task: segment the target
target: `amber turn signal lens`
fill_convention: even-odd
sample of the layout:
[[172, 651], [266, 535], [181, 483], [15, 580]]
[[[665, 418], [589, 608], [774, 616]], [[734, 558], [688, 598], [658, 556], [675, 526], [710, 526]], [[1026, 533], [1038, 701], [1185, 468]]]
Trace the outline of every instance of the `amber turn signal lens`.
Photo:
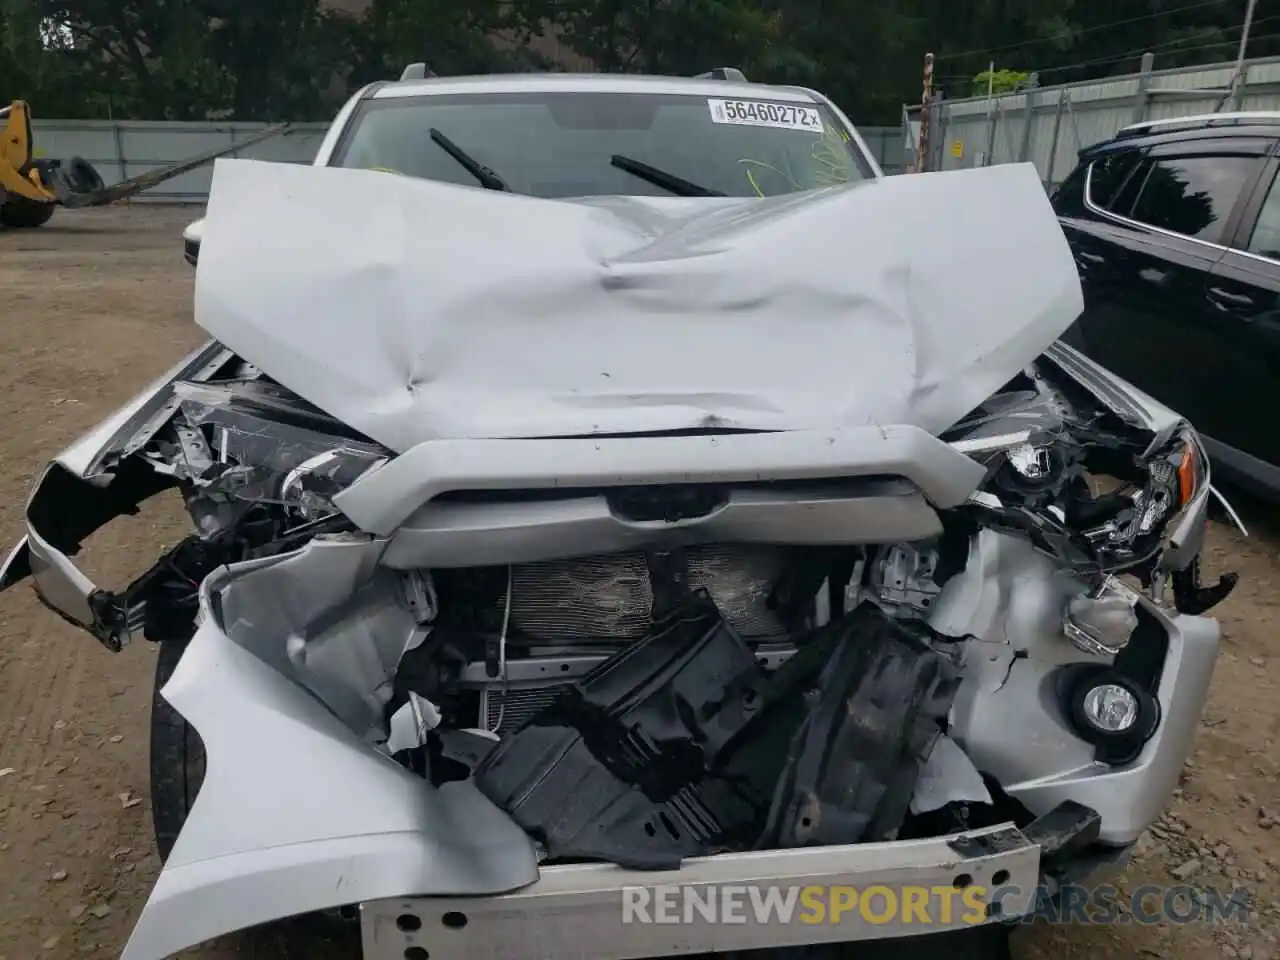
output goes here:
[[1198, 454], [1193, 444], [1188, 442], [1184, 447], [1178, 469], [1180, 505], [1186, 505], [1196, 493], [1198, 484]]

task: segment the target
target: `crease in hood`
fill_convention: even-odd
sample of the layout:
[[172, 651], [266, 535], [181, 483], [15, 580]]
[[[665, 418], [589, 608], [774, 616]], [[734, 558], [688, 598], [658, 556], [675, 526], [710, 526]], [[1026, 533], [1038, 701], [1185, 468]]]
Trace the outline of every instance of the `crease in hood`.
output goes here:
[[204, 330], [299, 395], [397, 452], [431, 439], [565, 436], [698, 429], [792, 430], [909, 423], [938, 434], [987, 398], [1065, 331], [1083, 307], [1073, 258], [1031, 164], [896, 177], [769, 199], [616, 197], [546, 200], [367, 171], [224, 159], [216, 162], [196, 284], [195, 319]]

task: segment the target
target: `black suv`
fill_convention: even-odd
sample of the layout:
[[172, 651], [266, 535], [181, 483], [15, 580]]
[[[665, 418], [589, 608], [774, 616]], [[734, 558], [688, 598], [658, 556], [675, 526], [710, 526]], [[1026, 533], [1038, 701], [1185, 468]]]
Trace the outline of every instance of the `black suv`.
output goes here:
[[1187, 417], [1200, 430], [1215, 464], [1223, 473], [1271, 495], [1280, 495], [1280, 189], [1275, 186], [1280, 163], [1280, 114], [1218, 114], [1143, 123], [1123, 128], [1116, 137], [1081, 151], [1079, 165], [1053, 195], [1053, 203], [1076, 260], [1084, 291], [1085, 311], [1064, 340]]

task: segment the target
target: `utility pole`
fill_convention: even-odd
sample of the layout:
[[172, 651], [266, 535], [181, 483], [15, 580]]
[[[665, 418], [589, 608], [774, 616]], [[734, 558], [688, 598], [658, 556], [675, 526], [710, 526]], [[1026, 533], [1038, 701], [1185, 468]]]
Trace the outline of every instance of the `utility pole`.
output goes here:
[[916, 145], [915, 172], [927, 172], [928, 162], [931, 145], [929, 133], [930, 117], [933, 104], [933, 84], [934, 54], [930, 52], [925, 54], [922, 81], [922, 94], [919, 133]]
[[1246, 57], [1247, 47], [1256, 5], [1256, 0], [1248, 0], [1242, 30], [1235, 68], [1233, 72], [1229, 89], [1217, 106], [1215, 112], [1221, 112], [1228, 102], [1235, 102], [1238, 110], [1241, 96], [1241, 88], [1244, 76], [1244, 62]]
[[1243, 63], [1245, 59], [1248, 41], [1257, 0], [1248, 0], [1236, 64], [1236, 76], [1240, 75], [1243, 69]]

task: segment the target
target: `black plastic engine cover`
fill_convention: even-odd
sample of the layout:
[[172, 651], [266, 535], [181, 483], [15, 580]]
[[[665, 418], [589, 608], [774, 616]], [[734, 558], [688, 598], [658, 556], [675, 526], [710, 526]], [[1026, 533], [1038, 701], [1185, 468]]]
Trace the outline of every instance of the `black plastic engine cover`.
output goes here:
[[771, 675], [758, 665], [748, 646], [726, 625], [707, 593], [693, 593], [646, 637], [598, 666], [492, 751], [475, 770], [477, 787], [547, 848], [549, 857], [604, 860], [639, 869], [674, 869], [683, 858], [724, 850], [854, 841], [896, 828], [905, 815], [918, 770], [949, 707], [958, 675], [947, 654], [934, 649], [928, 627], [900, 624], [868, 604], [799, 641], [798, 652]]
[[906, 818], [920, 769], [930, 753], [951, 708], [960, 683], [960, 645], [942, 638], [922, 622], [893, 620], [871, 604], [861, 606], [847, 618], [851, 639], [838, 647], [822, 672], [812, 705], [792, 742], [785, 769], [779, 780], [767, 828], [758, 845], [767, 848], [839, 844], [889, 839]]
[[702, 853], [757, 820], [766, 812], [739, 795], [735, 787], [708, 775], [718, 751], [754, 717], [755, 687], [766, 677], [746, 644], [723, 622], [708, 595], [693, 594], [648, 636], [601, 664], [492, 752], [476, 772], [477, 787], [547, 847], [550, 856], [602, 859], [637, 868], [667, 869], [678, 865], [682, 858]]

